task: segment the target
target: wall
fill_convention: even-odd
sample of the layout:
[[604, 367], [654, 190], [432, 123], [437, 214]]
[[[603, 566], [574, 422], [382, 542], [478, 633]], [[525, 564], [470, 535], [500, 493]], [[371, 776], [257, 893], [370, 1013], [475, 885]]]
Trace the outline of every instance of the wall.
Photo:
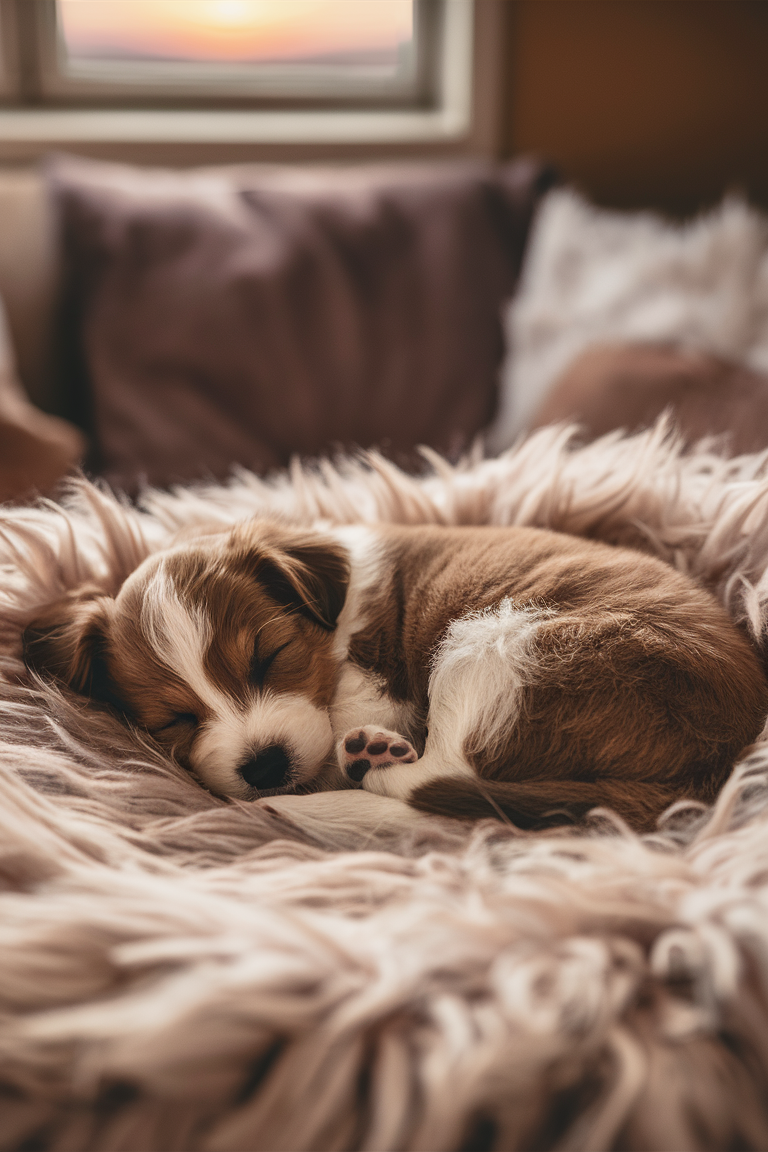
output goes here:
[[764, 0], [520, 0], [507, 4], [504, 152], [535, 151], [552, 157], [567, 175], [601, 203], [625, 207], [652, 206], [674, 212], [686, 212], [717, 200], [728, 187], [741, 188], [756, 201], [768, 206], [768, 2]]

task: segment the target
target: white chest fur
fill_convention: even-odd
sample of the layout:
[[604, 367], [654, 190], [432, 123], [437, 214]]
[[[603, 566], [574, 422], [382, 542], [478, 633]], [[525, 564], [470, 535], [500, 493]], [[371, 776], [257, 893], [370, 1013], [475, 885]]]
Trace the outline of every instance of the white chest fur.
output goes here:
[[366, 724], [396, 731], [410, 738], [416, 735], [412, 728], [416, 719], [413, 708], [408, 703], [394, 700], [385, 690], [384, 682], [373, 673], [367, 672], [350, 663], [346, 663], [341, 672], [337, 693], [330, 711], [331, 727], [337, 740], [352, 729]]
[[352, 574], [346, 600], [336, 628], [335, 651], [344, 661], [334, 702], [330, 710], [331, 726], [337, 740], [356, 725], [374, 725], [400, 732], [411, 737], [416, 719], [412, 705], [394, 700], [386, 691], [384, 681], [374, 673], [366, 671], [346, 660], [351, 640], [367, 623], [364, 606], [370, 595], [381, 583], [384, 563], [380, 539], [374, 529], [363, 526], [340, 526], [330, 532], [350, 553]]

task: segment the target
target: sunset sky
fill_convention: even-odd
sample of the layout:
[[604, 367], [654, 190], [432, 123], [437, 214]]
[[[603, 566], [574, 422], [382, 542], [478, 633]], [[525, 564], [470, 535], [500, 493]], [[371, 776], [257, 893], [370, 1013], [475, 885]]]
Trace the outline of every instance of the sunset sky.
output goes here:
[[70, 55], [132, 55], [215, 61], [298, 59], [340, 52], [393, 50], [412, 36], [412, 0], [59, 0], [60, 25]]

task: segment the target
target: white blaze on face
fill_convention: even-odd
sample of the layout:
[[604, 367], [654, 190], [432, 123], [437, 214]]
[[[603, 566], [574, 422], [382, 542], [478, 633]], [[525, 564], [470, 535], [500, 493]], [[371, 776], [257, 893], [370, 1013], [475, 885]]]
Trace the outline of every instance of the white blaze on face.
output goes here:
[[196, 735], [190, 755], [191, 766], [203, 782], [218, 793], [248, 798], [254, 793], [237, 768], [270, 746], [279, 745], [286, 750], [291, 762], [290, 785], [313, 779], [322, 766], [334, 745], [329, 715], [301, 694], [269, 691], [255, 693], [250, 701], [242, 703], [228, 696], [210, 677], [205, 666], [205, 655], [215, 639], [210, 621], [203, 608], [186, 604], [180, 599], [162, 560], [146, 585], [141, 613], [141, 629], [160, 661], [192, 689], [205, 706], [208, 714]]

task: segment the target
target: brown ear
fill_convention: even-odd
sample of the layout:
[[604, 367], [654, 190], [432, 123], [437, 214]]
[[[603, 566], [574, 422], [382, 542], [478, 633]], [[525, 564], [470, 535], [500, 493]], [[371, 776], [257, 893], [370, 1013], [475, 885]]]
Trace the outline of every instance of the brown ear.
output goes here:
[[330, 540], [310, 538], [306, 541], [296, 540], [279, 548], [267, 548], [261, 555], [256, 571], [257, 578], [263, 582], [272, 596], [280, 603], [292, 606], [326, 630], [333, 630], [345, 602], [350, 576], [349, 562], [343, 549]]
[[76, 691], [94, 698], [112, 702], [113, 693], [110, 688], [105, 655], [108, 627], [113, 600], [99, 589], [84, 588], [70, 593], [47, 607], [25, 630], [22, 638], [24, 659], [28, 667], [44, 677], [62, 681]]

